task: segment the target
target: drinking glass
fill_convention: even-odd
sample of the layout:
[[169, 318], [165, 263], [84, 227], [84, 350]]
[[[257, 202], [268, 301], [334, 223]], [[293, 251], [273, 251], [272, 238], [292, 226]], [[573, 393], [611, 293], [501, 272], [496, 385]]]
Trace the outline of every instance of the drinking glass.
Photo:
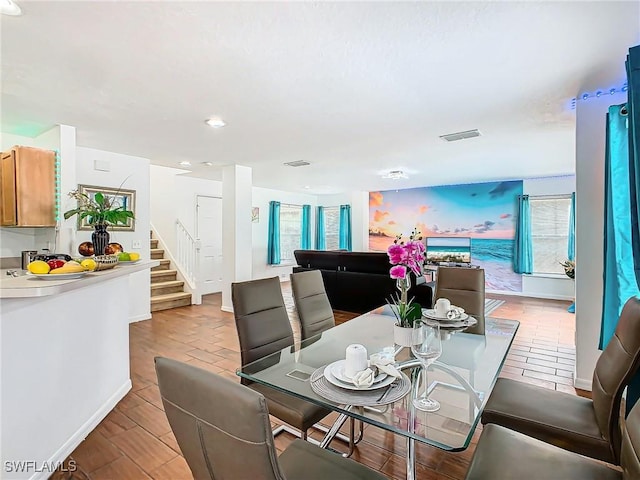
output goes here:
[[442, 355], [442, 346], [440, 334], [440, 328], [438, 324], [429, 325], [419, 320], [415, 320], [413, 328], [413, 344], [411, 347], [412, 353], [418, 358], [422, 365], [423, 381], [425, 388], [424, 396], [419, 396], [413, 400], [413, 404], [418, 410], [429, 412], [434, 412], [440, 409], [440, 404], [437, 400], [429, 398], [429, 388], [427, 380], [427, 372], [429, 365]]

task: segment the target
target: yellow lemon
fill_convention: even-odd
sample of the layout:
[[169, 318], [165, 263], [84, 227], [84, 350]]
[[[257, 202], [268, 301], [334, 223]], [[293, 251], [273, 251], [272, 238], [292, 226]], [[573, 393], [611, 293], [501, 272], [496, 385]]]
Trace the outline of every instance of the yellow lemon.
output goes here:
[[96, 268], [96, 264], [95, 260], [91, 259], [83, 259], [80, 264], [83, 268], [85, 270], [92, 271]]
[[50, 267], [46, 262], [39, 260], [32, 262], [28, 264], [27, 268], [31, 273], [36, 274], [48, 274], [50, 270]]
[[139, 253], [131, 252], [133, 253], [129, 253], [130, 260], [132, 261], [136, 261], [140, 259], [140, 255]]

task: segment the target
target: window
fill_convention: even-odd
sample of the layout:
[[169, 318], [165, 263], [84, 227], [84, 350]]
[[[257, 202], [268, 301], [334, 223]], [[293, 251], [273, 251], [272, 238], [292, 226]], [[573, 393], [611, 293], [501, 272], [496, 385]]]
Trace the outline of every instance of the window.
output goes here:
[[531, 224], [533, 255], [533, 273], [556, 274], [564, 274], [564, 268], [559, 264], [567, 259], [568, 247], [569, 222], [571, 203], [571, 195], [565, 196], [541, 197], [530, 197]]
[[291, 263], [295, 263], [295, 259], [293, 253], [295, 249], [300, 249], [301, 245], [302, 215], [302, 206], [296, 205], [289, 205], [281, 204], [280, 211], [280, 246], [281, 264]]
[[335, 250], [339, 249], [339, 233], [340, 213], [340, 209], [339, 205], [334, 207], [325, 207], [324, 210], [325, 232], [325, 246], [326, 250]]

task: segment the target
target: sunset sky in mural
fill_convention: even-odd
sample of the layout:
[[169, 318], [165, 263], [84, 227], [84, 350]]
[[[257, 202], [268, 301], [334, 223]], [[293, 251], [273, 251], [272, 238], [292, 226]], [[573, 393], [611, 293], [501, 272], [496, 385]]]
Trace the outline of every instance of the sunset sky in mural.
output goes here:
[[380, 234], [393, 237], [399, 234], [408, 235], [416, 225], [424, 236], [457, 236], [477, 238], [512, 239], [514, 235], [515, 196], [522, 193], [522, 181], [508, 181], [496, 182], [396, 190], [370, 193], [370, 219], [369, 230], [372, 235]]

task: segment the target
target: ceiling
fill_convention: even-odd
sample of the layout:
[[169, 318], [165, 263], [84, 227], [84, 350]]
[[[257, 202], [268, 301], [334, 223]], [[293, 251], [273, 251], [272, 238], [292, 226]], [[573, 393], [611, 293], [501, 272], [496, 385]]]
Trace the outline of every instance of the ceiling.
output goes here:
[[[567, 105], [577, 93], [620, 86], [625, 81], [624, 62], [628, 47], [640, 43], [640, 7], [638, 2], [373, 2], [339, 3], [261, 2], [28, 2], [19, 0], [24, 16], [1, 18], [2, 109], [0, 126], [3, 132], [33, 136], [59, 123], [77, 127], [78, 145], [149, 158], [153, 164], [177, 167], [179, 161], [192, 161], [192, 175], [220, 179], [220, 165], [238, 164], [252, 167], [255, 186], [319, 194], [569, 174], [574, 172], [575, 113]], [[483, 136], [446, 144], [439, 135], [477, 128]], [[203, 120], [217, 114], [228, 123], [223, 129], [211, 129]], [[411, 178], [404, 180], [381, 179], [381, 173], [403, 169]], [[291, 168], [282, 163], [306, 159], [311, 166]]]

